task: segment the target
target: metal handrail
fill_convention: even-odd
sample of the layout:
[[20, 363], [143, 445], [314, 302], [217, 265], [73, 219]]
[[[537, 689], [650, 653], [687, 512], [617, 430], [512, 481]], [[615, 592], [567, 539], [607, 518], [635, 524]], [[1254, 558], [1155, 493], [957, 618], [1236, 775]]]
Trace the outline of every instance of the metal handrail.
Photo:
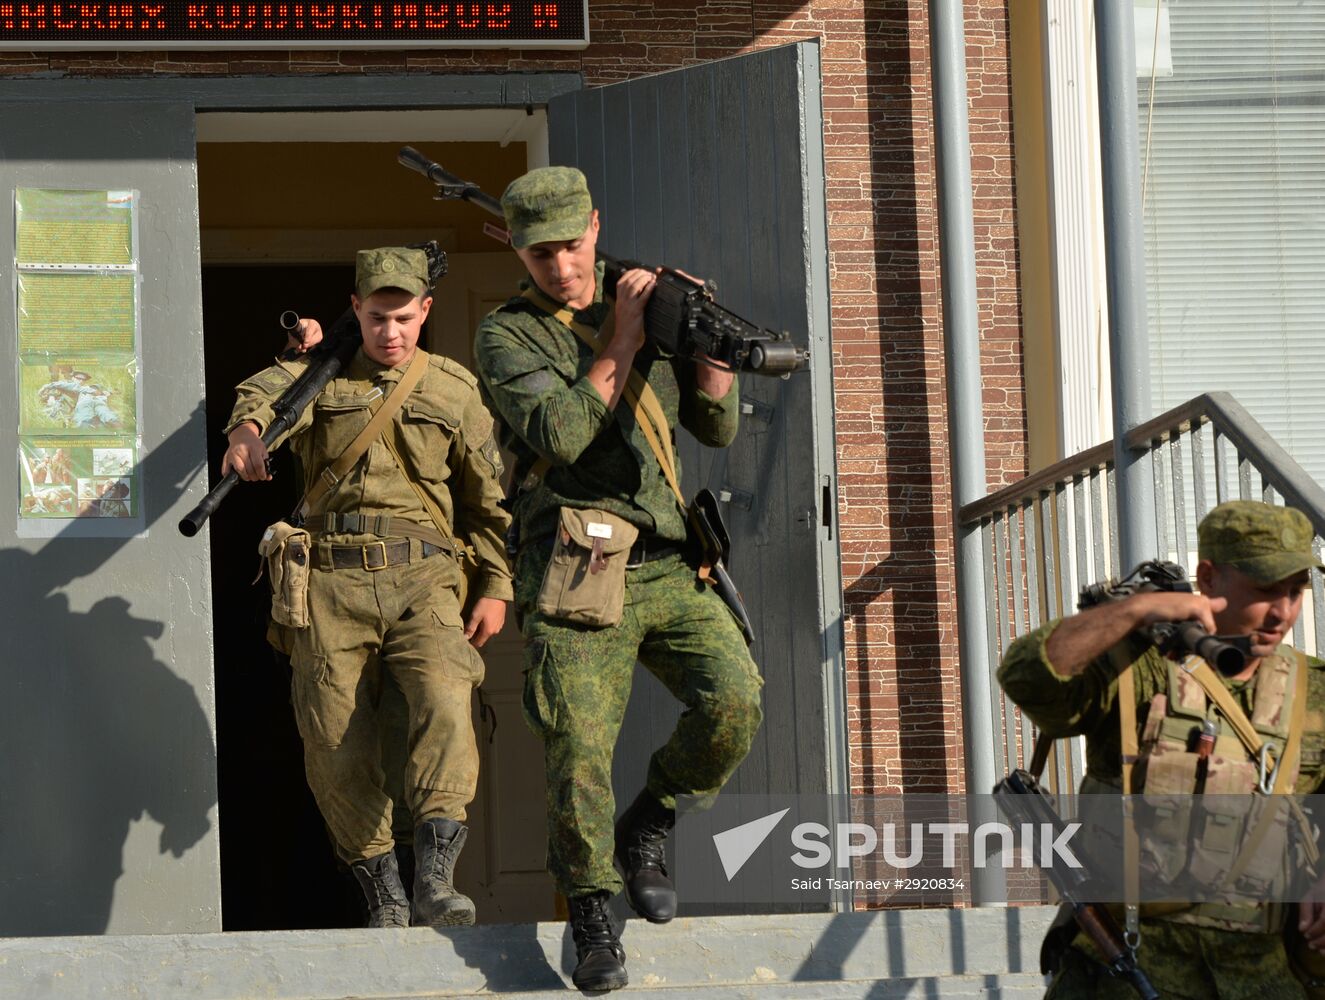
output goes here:
[[[1128, 446], [1143, 451], [1155, 443], [1169, 440], [1175, 432], [1181, 433], [1207, 421], [1258, 467], [1263, 479], [1281, 495], [1287, 504], [1303, 511], [1312, 522], [1318, 534], [1325, 535], [1325, 491], [1228, 392], [1211, 392], [1195, 397], [1133, 429], [1127, 436]], [[1106, 442], [1064, 459], [986, 497], [962, 507], [958, 513], [959, 524], [972, 524], [989, 515], [1033, 498], [1074, 475], [1112, 465], [1113, 445]]]
[[[1080, 586], [1120, 575], [1132, 567], [1121, 565], [1119, 524], [1155, 529], [1155, 558], [1171, 559], [1190, 569], [1197, 524], [1212, 504], [1237, 497], [1258, 498], [1295, 507], [1307, 514], [1318, 536], [1312, 543], [1319, 559], [1325, 550], [1325, 488], [1315, 482], [1275, 439], [1227, 392], [1200, 395], [1138, 426], [1127, 434], [1126, 445], [1151, 469], [1154, 502], [1132, 510], [1118, 494], [1112, 441], [1087, 449], [959, 509], [960, 530], [979, 533], [983, 599], [961, 584], [960, 601], [973, 601], [985, 611], [983, 645], [991, 672], [1015, 637], [1074, 611]], [[993, 755], [1009, 768], [1028, 762], [1035, 732], [1027, 719], [994, 685], [988, 700], [994, 735]], [[1293, 644], [1325, 656], [1325, 580], [1313, 573], [1309, 606], [1294, 625]], [[1072, 741], [1055, 752], [1050, 781], [1058, 789], [1073, 788], [1085, 765], [1081, 741]], [[1235, 471], [1230, 477], [1226, 452], [1234, 450]]]

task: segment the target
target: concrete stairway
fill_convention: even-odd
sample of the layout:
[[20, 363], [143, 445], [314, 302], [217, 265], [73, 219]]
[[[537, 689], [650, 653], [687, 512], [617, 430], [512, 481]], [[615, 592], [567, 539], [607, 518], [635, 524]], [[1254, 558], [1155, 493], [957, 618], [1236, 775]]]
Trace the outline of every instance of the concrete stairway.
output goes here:
[[[565, 923], [428, 930], [379, 931], [351, 930], [144, 936], [0, 939], [0, 996], [26, 1000], [256, 1000], [427, 1000], [446, 997], [507, 996], [535, 1000], [576, 996], [568, 978], [575, 954]], [[1037, 958], [1040, 937], [1053, 912], [1039, 907], [690, 918], [659, 927], [630, 920], [623, 934], [632, 984], [622, 998], [645, 993], [662, 997], [749, 998], [753, 1000], [813, 1000], [817, 998], [1034, 998], [1044, 993]]]

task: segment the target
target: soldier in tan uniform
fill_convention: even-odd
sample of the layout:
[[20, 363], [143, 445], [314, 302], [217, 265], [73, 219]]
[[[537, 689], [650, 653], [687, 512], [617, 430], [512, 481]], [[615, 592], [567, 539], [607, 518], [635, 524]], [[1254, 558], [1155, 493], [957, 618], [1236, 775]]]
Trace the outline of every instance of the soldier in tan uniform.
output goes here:
[[[310, 533], [306, 628], [292, 629], [293, 704], [304, 745], [307, 776], [339, 855], [348, 863], [368, 898], [371, 926], [409, 926], [412, 916], [392, 848], [392, 800], [384, 793], [375, 708], [383, 670], [389, 670], [406, 696], [409, 718], [406, 798], [416, 825], [412, 923], [436, 926], [474, 923], [474, 903], [454, 889], [453, 870], [466, 836], [466, 808], [477, 788], [478, 754], [471, 719], [472, 690], [483, 680], [484, 665], [476, 649], [501, 629], [512, 590], [503, 541], [509, 518], [499, 507], [501, 462], [493, 436], [493, 422], [468, 371], [448, 358], [427, 354], [416, 346], [432, 302], [424, 252], [405, 248], [385, 248], [358, 253], [353, 304], [364, 342], [352, 361], [305, 410], [288, 436], [310, 486], [346, 449], [417, 361], [424, 371], [384, 430], [336, 484], [310, 505], [304, 524]], [[279, 362], [242, 383], [226, 432], [230, 442], [222, 466], [249, 481], [271, 479], [261, 435], [273, 418], [272, 404], [308, 365], [301, 359]], [[468, 585], [472, 609], [462, 618], [457, 540], [474, 552], [479, 568]]]
[[[1004, 690], [1049, 738], [1085, 735], [1087, 766], [1082, 793], [1118, 794], [1124, 790], [1124, 767], [1131, 767], [1130, 791], [1176, 796], [1196, 793], [1255, 794], [1264, 770], [1244, 746], [1239, 724], [1273, 747], [1275, 762], [1285, 773], [1274, 778], [1276, 791], [1315, 794], [1325, 780], [1325, 664], [1287, 645], [1313, 571], [1322, 567], [1313, 550], [1314, 527], [1302, 512], [1258, 502], [1234, 501], [1216, 506], [1199, 524], [1198, 593], [1144, 592], [1048, 623], [1014, 642], [997, 672]], [[1325, 907], [1306, 902], [1297, 913], [1279, 901], [1297, 860], [1294, 847], [1267, 839], [1245, 858], [1240, 855], [1247, 840], [1232, 839], [1223, 871], [1241, 870], [1233, 901], [1139, 907], [1137, 962], [1164, 998], [1301, 998], [1304, 993], [1290, 966], [1282, 934], [1287, 920], [1295, 921], [1314, 949], [1325, 945]], [[1045, 949], [1056, 974], [1047, 996], [1051, 1000], [1124, 1000], [1135, 995], [1127, 981], [1111, 977], [1089, 937], [1071, 925], [1052, 933]], [[1199, 621], [1212, 633], [1250, 636], [1251, 653], [1242, 672], [1224, 677], [1193, 655], [1180, 662], [1167, 659], [1136, 632], [1148, 623]], [[1191, 734], [1207, 726], [1216, 743], [1206, 759], [1191, 746]], [[1135, 728], [1130, 761], [1124, 758], [1125, 699]], [[1202, 857], [1214, 859], [1221, 843], [1196, 839]]]

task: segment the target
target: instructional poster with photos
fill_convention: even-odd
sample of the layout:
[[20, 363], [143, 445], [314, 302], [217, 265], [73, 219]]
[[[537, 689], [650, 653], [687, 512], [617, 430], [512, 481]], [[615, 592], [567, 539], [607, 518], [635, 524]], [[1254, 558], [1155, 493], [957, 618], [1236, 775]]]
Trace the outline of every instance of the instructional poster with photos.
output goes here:
[[139, 272], [136, 245], [137, 192], [108, 190], [92, 191], [21, 188], [15, 191], [16, 226], [15, 299], [17, 305], [20, 526], [41, 520], [85, 518], [140, 519], [142, 494], [139, 470], [138, 307]]

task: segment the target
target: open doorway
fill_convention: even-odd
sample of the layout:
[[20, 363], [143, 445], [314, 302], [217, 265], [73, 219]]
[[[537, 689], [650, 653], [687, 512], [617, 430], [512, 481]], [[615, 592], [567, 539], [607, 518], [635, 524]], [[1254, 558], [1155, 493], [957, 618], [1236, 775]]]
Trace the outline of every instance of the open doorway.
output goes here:
[[[438, 114], [200, 115], [198, 169], [210, 472], [215, 483], [226, 440], [222, 435], [238, 382], [267, 365], [284, 344], [277, 317], [287, 308], [329, 324], [348, 306], [356, 249], [436, 239], [448, 253], [450, 270], [438, 287], [424, 346], [470, 365], [472, 334], [479, 318], [513, 293], [523, 270], [515, 256], [482, 233], [487, 214], [467, 204], [434, 202], [428, 182], [396, 165], [395, 153], [406, 141], [492, 193], [546, 155], [541, 125], [521, 111], [465, 112], [473, 120], [446, 119], [465, 141], [438, 141]], [[336, 859], [303, 775], [302, 750], [289, 701], [290, 667], [265, 644], [266, 590], [251, 584], [257, 568], [256, 544], [264, 526], [285, 516], [298, 500], [297, 476], [286, 454], [277, 453], [272, 484], [240, 485], [211, 520], [223, 925], [226, 931], [360, 926], [364, 912], [358, 888]], [[485, 648], [487, 714], [474, 716], [482, 757], [478, 796], [469, 811], [470, 836], [456, 876], [461, 889], [476, 899], [480, 922], [527, 921], [552, 917], [555, 897], [544, 864], [542, 749], [520, 719], [520, 638], [510, 622], [506, 631]], [[378, 118], [395, 119], [390, 133], [381, 133]], [[534, 133], [517, 142], [518, 126]]]

